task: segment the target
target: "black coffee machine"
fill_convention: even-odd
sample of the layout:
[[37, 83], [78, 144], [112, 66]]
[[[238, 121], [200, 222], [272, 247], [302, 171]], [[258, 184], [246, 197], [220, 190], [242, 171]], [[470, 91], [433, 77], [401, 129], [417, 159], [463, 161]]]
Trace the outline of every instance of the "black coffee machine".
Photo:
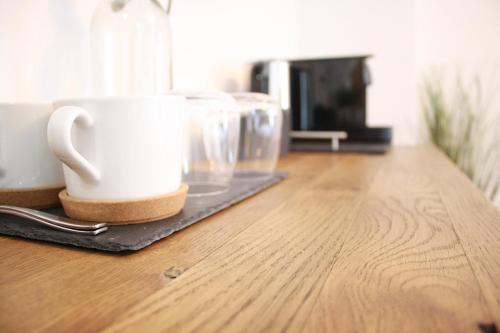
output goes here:
[[351, 57], [260, 62], [255, 64], [252, 69], [251, 80], [251, 91], [268, 93], [278, 99], [282, 105], [288, 106], [288, 110], [284, 110], [284, 123], [283, 136], [291, 145], [291, 150], [308, 151], [347, 151], [384, 152], [390, 147], [392, 136], [392, 129], [388, 127], [373, 128], [366, 126], [366, 88], [372, 82], [366, 62], [367, 56]]

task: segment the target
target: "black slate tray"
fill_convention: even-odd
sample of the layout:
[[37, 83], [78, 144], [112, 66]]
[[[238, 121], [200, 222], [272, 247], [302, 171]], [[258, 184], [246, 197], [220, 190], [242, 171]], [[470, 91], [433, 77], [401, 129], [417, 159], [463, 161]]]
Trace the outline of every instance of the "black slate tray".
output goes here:
[[[222, 194], [202, 198], [204, 199], [188, 197], [183, 211], [177, 215], [166, 219], [144, 224], [116, 226], [110, 226], [106, 232], [96, 236], [77, 235], [52, 229], [31, 221], [8, 215], [0, 215], [0, 234], [20, 237], [80, 247], [114, 252], [123, 251], [136, 251], [189, 226], [203, 219], [235, 204], [285, 179], [288, 174], [281, 172], [276, 172], [269, 177], [257, 179], [245, 178], [237, 178], [233, 181], [229, 190]], [[51, 214], [65, 216], [62, 208], [45, 210]]]

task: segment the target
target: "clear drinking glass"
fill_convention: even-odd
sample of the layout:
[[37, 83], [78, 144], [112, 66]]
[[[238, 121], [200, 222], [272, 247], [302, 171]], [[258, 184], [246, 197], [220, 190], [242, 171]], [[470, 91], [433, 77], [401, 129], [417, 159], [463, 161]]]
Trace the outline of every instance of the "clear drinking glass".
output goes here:
[[94, 94], [98, 96], [148, 96], [166, 94], [171, 88], [171, 34], [169, 16], [156, 0], [101, 0], [92, 17], [91, 30], [91, 44], [92, 78]]
[[238, 144], [240, 128], [240, 118], [235, 100], [229, 94], [210, 92], [173, 92], [185, 96], [187, 102], [186, 113], [185, 132], [183, 166], [183, 181], [189, 185], [188, 196], [201, 196], [221, 194], [229, 189], [238, 155]]
[[260, 93], [236, 93], [232, 95], [237, 101], [241, 118], [240, 132], [239, 155], [235, 174], [235, 178], [255, 178], [268, 177], [275, 169], [279, 157], [281, 137], [282, 121], [282, 111], [278, 103], [268, 95]]

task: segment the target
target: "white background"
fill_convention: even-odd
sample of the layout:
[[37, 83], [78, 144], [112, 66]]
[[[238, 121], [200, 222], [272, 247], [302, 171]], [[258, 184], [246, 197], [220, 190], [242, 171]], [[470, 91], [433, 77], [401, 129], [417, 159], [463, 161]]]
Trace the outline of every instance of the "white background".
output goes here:
[[[177, 89], [221, 89], [231, 91], [248, 89], [248, 63], [260, 59], [317, 57], [368, 54], [375, 56], [370, 60], [373, 83], [368, 92], [368, 121], [370, 125], [394, 125], [396, 143], [414, 143], [419, 141], [419, 117], [418, 88], [422, 74], [436, 65], [451, 71], [462, 71], [470, 75], [478, 74], [488, 82], [500, 72], [500, 0], [236, 0], [174, 0], [172, 16], [174, 59], [174, 84]], [[86, 48], [91, 15], [99, 0], [0, 0], [0, 101], [33, 101], [87, 95], [89, 90]]]

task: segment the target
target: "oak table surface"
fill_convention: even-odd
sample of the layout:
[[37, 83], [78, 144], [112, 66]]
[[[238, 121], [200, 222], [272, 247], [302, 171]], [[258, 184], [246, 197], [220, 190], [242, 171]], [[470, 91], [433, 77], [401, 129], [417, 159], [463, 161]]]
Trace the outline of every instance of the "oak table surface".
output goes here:
[[35, 331], [60, 332], [226, 332], [495, 332], [500, 323], [500, 213], [456, 167], [433, 147], [397, 147], [385, 155], [306, 153], [293, 153], [280, 161], [280, 169], [289, 171], [289, 179], [243, 202], [135, 253], [118, 255], [0, 236], [0, 332]]

